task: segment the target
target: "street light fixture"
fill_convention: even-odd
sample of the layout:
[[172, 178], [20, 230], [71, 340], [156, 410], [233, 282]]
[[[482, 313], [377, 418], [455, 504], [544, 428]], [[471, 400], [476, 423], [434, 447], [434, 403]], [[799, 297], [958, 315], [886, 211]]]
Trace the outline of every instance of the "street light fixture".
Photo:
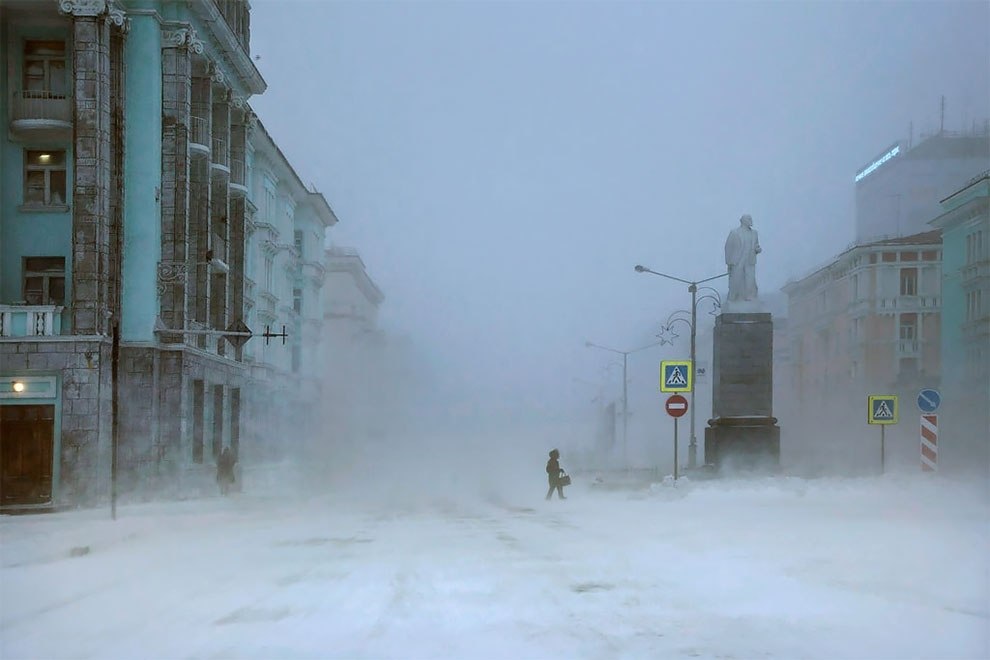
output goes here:
[[635, 349], [624, 351], [586, 341], [585, 348], [595, 348], [618, 354], [623, 356], [623, 423], [622, 427], [623, 431], [623, 444], [622, 448], [623, 458], [623, 464], [627, 466], [627, 442], [628, 410], [627, 387], [628, 383], [627, 374], [627, 361], [628, 355], [639, 352], [661, 344], [664, 342], [655, 342]]
[[[655, 271], [641, 265], [635, 265], [635, 271], [639, 273], [648, 273], [688, 285], [688, 290], [692, 295], [691, 312], [691, 320], [681, 319], [689, 323], [691, 329], [690, 340], [690, 357], [692, 369], [696, 369], [696, 329], [698, 296], [697, 298], [698, 285], [728, 276], [728, 272], [695, 281], [691, 281]], [[691, 387], [690, 396], [690, 438], [688, 462], [688, 468], [696, 468], [697, 448], [695, 425], [695, 387]], [[711, 287], [701, 287], [706, 290]]]

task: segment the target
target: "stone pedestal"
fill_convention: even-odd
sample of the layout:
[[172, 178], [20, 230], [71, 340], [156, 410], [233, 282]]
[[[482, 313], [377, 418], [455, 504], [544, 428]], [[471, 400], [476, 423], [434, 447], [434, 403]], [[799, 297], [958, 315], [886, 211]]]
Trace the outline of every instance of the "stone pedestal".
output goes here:
[[775, 471], [779, 468], [780, 445], [779, 440], [780, 430], [772, 414], [773, 336], [772, 319], [770, 313], [724, 313], [717, 317], [714, 332], [713, 369], [713, 397], [712, 416], [705, 431], [705, 461], [721, 472], [726, 470]]

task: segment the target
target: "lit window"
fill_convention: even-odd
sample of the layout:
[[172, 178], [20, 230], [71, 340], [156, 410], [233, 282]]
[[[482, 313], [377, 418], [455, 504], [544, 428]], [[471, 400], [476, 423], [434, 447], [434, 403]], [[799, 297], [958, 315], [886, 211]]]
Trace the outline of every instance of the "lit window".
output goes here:
[[37, 207], [60, 206], [65, 205], [66, 195], [66, 174], [65, 151], [25, 151], [24, 192], [24, 205]]
[[65, 301], [65, 257], [26, 257], [24, 261], [23, 293], [25, 302], [30, 305], [63, 305]]

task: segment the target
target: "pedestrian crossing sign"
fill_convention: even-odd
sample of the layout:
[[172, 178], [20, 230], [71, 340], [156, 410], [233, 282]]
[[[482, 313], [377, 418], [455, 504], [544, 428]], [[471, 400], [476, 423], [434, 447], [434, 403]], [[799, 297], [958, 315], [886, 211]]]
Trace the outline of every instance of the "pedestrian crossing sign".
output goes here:
[[896, 424], [898, 420], [898, 396], [894, 395], [870, 395], [868, 398], [868, 423], [884, 425], [889, 424]]
[[660, 372], [660, 388], [661, 392], [688, 392], [692, 390], [693, 382], [693, 370], [691, 361], [662, 361]]

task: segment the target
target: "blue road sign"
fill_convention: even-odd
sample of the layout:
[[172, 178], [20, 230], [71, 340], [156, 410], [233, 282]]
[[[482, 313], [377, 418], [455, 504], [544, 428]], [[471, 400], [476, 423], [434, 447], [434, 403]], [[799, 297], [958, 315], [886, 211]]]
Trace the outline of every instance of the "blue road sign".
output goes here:
[[936, 412], [940, 405], [941, 400], [940, 393], [934, 389], [922, 389], [918, 395], [917, 404], [921, 412], [926, 413], [932, 413]]

